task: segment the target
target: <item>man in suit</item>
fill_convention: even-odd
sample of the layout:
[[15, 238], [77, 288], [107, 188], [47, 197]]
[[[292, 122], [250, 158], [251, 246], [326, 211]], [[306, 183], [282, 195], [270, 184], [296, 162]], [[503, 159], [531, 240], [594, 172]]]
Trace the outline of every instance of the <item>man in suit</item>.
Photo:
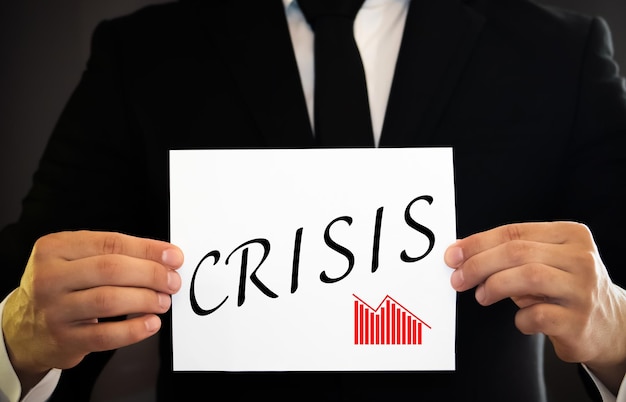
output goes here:
[[[444, 0], [369, 0], [363, 6], [354, 25], [357, 32], [384, 26], [390, 39], [369, 53], [365, 41], [359, 42], [369, 79], [383, 86], [369, 89], [375, 142], [379, 147], [454, 146], [459, 241], [448, 249], [444, 260], [455, 270], [450, 281], [458, 292], [457, 369], [454, 373], [171, 373], [170, 295], [179, 289], [183, 251], [168, 243], [168, 150], [186, 148], [295, 148], [316, 146], [311, 123], [311, 79], [306, 49], [313, 36], [294, 1], [247, 1], [231, 2], [186, 1], [151, 7], [132, 15], [103, 23], [95, 31], [90, 61], [49, 142], [18, 222], [1, 231], [3, 316], [2, 325], [8, 360], [19, 379], [23, 396], [30, 388], [53, 400], [86, 400], [113, 350], [160, 333], [161, 363], [157, 387], [159, 400], [179, 400], [186, 396], [233, 392], [234, 398], [263, 397], [289, 401], [304, 395], [327, 400], [544, 401], [540, 332], [548, 335], [561, 359], [583, 363], [608, 400], [617, 394], [626, 370], [626, 298], [620, 249], [625, 240], [622, 186], [626, 177], [626, 90], [612, 58], [606, 25], [600, 20], [574, 15], [520, 0], [478, 1]], [[374, 68], [378, 52], [396, 44], [389, 63]]]

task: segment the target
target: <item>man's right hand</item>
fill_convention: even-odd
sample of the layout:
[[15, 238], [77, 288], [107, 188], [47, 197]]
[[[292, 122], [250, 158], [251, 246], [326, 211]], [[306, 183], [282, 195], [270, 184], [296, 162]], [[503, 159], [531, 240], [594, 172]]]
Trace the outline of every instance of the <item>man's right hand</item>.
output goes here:
[[[2, 329], [11, 362], [22, 384], [23, 396], [52, 368], [68, 369], [76, 365], [90, 352], [117, 349], [143, 340], [160, 330], [161, 322], [157, 314], [165, 313], [171, 306], [171, 295], [179, 290], [182, 281], [176, 270], [184, 263], [182, 250], [166, 242], [135, 237], [117, 233], [79, 231], [57, 233], [42, 237], [36, 242], [19, 286], [7, 299], [2, 320]], [[129, 316], [126, 320], [101, 322], [99, 318]]]

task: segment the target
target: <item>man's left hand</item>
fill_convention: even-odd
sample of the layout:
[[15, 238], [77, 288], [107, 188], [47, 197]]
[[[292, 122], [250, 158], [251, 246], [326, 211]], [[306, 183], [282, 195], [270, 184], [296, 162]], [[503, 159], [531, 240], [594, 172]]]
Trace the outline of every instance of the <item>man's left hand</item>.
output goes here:
[[482, 305], [487, 306], [510, 297], [520, 309], [515, 316], [516, 327], [524, 334], [544, 333], [552, 341], [557, 355], [564, 361], [584, 363], [615, 395], [626, 372], [626, 291], [612, 282], [602, 261], [590, 230], [585, 225], [572, 222], [548, 222], [504, 225], [457, 241], [446, 250], [445, 263], [456, 270], [451, 277], [451, 283], [454, 289], [460, 292], [475, 288], [475, 299]]

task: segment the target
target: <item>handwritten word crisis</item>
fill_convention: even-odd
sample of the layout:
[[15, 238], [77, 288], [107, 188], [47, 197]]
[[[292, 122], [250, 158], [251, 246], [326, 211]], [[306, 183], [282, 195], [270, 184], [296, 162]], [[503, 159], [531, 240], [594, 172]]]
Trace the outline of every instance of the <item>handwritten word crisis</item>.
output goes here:
[[[271, 251], [271, 244], [269, 240], [264, 238], [256, 238], [244, 242], [233, 249], [224, 260], [224, 265], [229, 265], [234, 255], [241, 254], [241, 258], [237, 302], [238, 308], [244, 304], [246, 295], [246, 286], [248, 281], [249, 261], [249, 251], [251, 247], [262, 247], [263, 254], [259, 261], [255, 263], [249, 278], [252, 284], [256, 286], [265, 296], [276, 299], [279, 295], [273, 291], [258, 278], [258, 273]], [[331, 228], [335, 225], [344, 223], [350, 226], [353, 222], [353, 218], [349, 216], [340, 216], [329, 222], [324, 231], [324, 242], [329, 248], [345, 257], [347, 264], [345, 271], [340, 276], [329, 276], [326, 271], [322, 271], [319, 276], [320, 281], [327, 284], [339, 282], [349, 276], [355, 266], [355, 257], [353, 252], [333, 239], [330, 234]], [[407, 204], [404, 213], [404, 219], [407, 225], [427, 238], [428, 244], [426, 251], [419, 255], [412, 256], [405, 250], [401, 251], [400, 258], [404, 263], [413, 263], [426, 257], [433, 249], [435, 242], [435, 236], [432, 230], [417, 222], [411, 214], [411, 207], [417, 202], [426, 202], [430, 206], [433, 202], [433, 196], [423, 195], [415, 198]], [[196, 295], [195, 285], [198, 272], [202, 269], [209, 269], [217, 265], [221, 258], [221, 253], [217, 250], [212, 250], [204, 255], [195, 267], [190, 286], [190, 301], [194, 313], [200, 316], [206, 316], [218, 310], [229, 299], [228, 294], [218, 305], [208, 308], [199, 305]], [[298, 288], [300, 261], [300, 253], [304, 228], [300, 227], [295, 231], [291, 275], [291, 294], [295, 293]], [[380, 244], [384, 207], [379, 207], [376, 213], [372, 246], [371, 273], [377, 272], [379, 264], [379, 258]], [[212, 260], [212, 265], [208, 264]]]

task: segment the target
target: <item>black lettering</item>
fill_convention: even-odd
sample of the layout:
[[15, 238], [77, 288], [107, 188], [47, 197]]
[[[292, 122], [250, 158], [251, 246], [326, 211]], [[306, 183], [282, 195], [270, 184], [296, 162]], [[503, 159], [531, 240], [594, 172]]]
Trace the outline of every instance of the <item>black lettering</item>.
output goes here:
[[190, 300], [192, 309], [197, 315], [201, 316], [205, 316], [210, 314], [214, 312], [218, 309], [225, 303], [229, 296], [225, 297], [220, 304], [213, 308], [208, 310], [206, 310], [200, 307], [197, 301], [195, 290], [195, 284], [196, 276], [200, 267], [205, 260], [209, 257], [213, 257], [215, 266], [219, 260], [220, 256], [219, 251], [215, 250], [206, 254], [200, 261], [196, 267], [193, 274], [191, 282], [190, 291]]
[[296, 232], [294, 244], [294, 250], [292, 268], [291, 291], [292, 295], [297, 290], [298, 286], [299, 264], [300, 258], [300, 254], [303, 228], [299, 228]]
[[410, 227], [425, 235], [429, 241], [429, 246], [426, 252], [420, 256], [416, 257], [410, 257], [405, 250], [401, 252], [401, 257], [402, 261], [407, 262], [415, 262], [420, 260], [426, 257], [432, 250], [434, 246], [435, 240], [435, 235], [431, 230], [415, 221], [410, 214], [410, 210], [413, 204], [418, 201], [422, 200], [426, 201], [430, 205], [433, 201], [433, 196], [423, 195], [412, 200], [407, 206], [405, 210], [405, 220]]
[[380, 246], [381, 228], [383, 213], [383, 207], [380, 207], [377, 211], [376, 215], [373, 245], [371, 272], [374, 273], [378, 269], [379, 263], [379, 252]]
[[354, 266], [354, 256], [351, 251], [335, 242], [330, 236], [330, 227], [334, 224], [339, 221], [343, 221], [348, 223], [348, 225], [352, 225], [352, 218], [348, 216], [344, 216], [342, 217], [338, 217], [328, 224], [325, 230], [324, 237], [325, 243], [332, 249], [338, 252], [346, 257], [348, 261], [348, 268], [346, 272], [341, 276], [336, 278], [331, 278], [323, 271], [320, 275], [320, 280], [325, 283], [334, 283], [339, 281], [343, 279], [350, 273]]
[[245, 302], [246, 279], [247, 275], [248, 255], [249, 245], [256, 243], [262, 245], [264, 249], [264, 254], [261, 260], [250, 276], [251, 281], [253, 282], [262, 293], [271, 298], [276, 298], [279, 296], [268, 288], [258, 279], [257, 272], [267, 257], [270, 251], [270, 244], [268, 240], [260, 238], [256, 239], [250, 240], [242, 244], [233, 250], [226, 259], [225, 263], [228, 264], [231, 256], [238, 250], [243, 248], [242, 253], [241, 267], [239, 284], [238, 301], [238, 306], [241, 306]]

